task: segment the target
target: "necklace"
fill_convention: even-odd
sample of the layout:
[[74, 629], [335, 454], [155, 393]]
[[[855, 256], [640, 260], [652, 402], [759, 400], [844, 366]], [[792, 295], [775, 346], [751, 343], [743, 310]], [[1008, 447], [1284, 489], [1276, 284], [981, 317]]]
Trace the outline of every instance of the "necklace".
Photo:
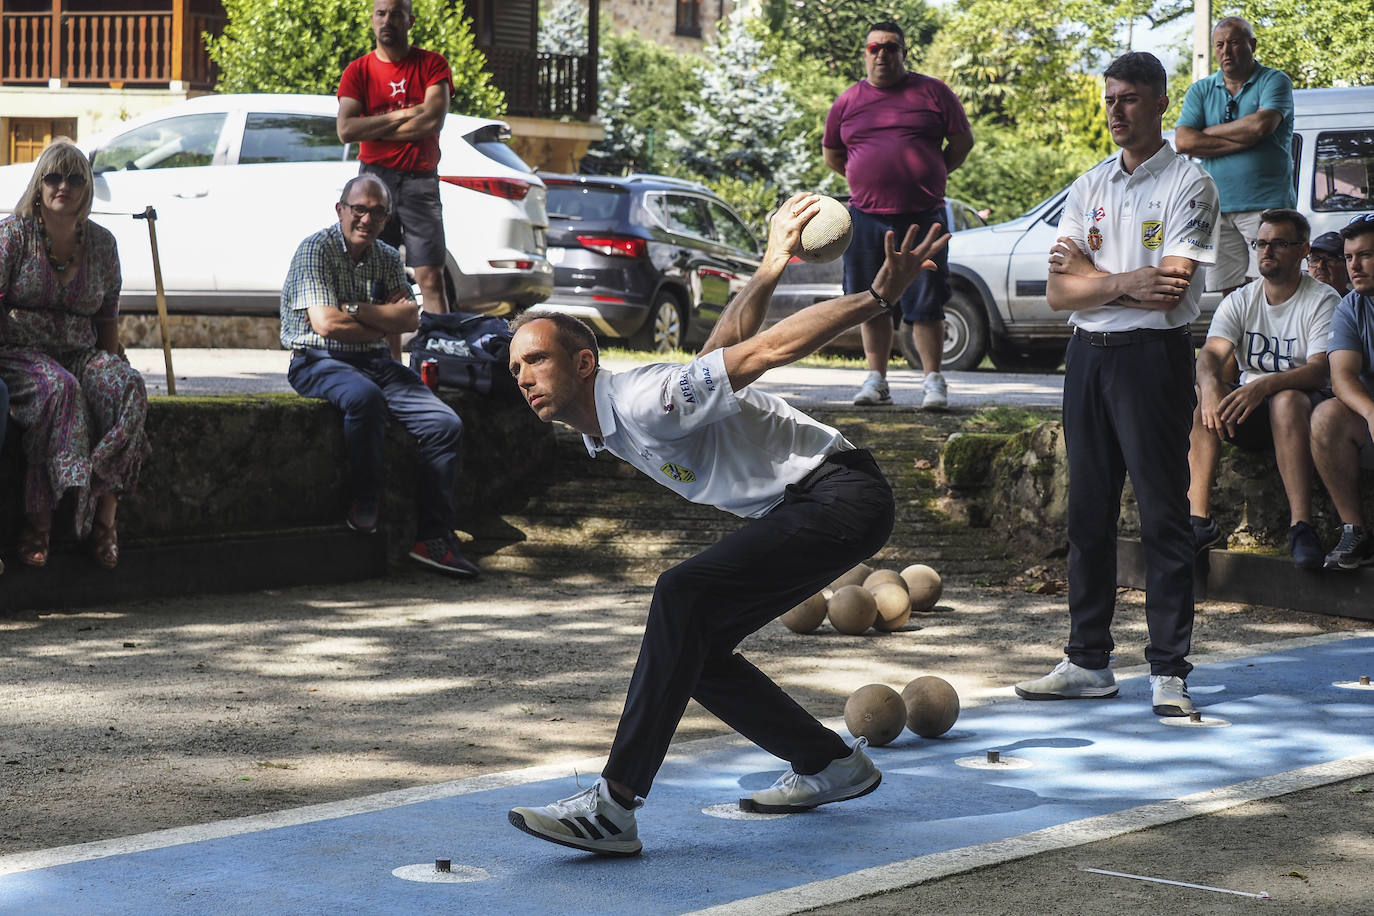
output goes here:
[[76, 225], [75, 242], [71, 254], [66, 258], [59, 262], [52, 253], [53, 242], [51, 236], [47, 233], [45, 225], [40, 216], [39, 224], [43, 233], [45, 254], [50, 266], [59, 274], [65, 271], [73, 262], [77, 252], [81, 247], [84, 236], [84, 221]]

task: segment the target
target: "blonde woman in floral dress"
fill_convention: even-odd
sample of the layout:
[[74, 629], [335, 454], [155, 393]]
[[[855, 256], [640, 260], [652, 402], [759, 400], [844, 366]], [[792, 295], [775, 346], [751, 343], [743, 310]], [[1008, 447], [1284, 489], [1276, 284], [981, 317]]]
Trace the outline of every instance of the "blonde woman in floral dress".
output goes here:
[[30, 566], [46, 565], [54, 510], [64, 495], [73, 494], [76, 534], [89, 540], [90, 555], [104, 568], [115, 568], [119, 557], [116, 515], [118, 497], [134, 493], [140, 469], [150, 450], [145, 430], [147, 399], [142, 378], [119, 354], [117, 311], [121, 277], [115, 241], [110, 232], [88, 220], [94, 191], [89, 159], [69, 141], [59, 139], [42, 152], [33, 175], [12, 216], [0, 221], [0, 379], [9, 389], [11, 419], [21, 430], [27, 466], [24, 494], [26, 519], [20, 542], [20, 561]]

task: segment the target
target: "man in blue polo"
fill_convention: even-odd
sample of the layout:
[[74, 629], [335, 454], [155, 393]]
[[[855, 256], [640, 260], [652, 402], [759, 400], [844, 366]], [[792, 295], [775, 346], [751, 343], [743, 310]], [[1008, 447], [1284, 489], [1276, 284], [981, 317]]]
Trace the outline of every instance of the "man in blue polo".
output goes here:
[[1291, 80], [1284, 72], [1260, 65], [1253, 56], [1257, 43], [1251, 24], [1238, 16], [1220, 19], [1211, 35], [1219, 70], [1189, 87], [1176, 127], [1175, 146], [1179, 153], [1199, 158], [1216, 185], [1220, 199], [1216, 264], [1206, 272], [1206, 290], [1227, 293], [1258, 277], [1257, 252], [1250, 247], [1258, 234], [1261, 211], [1270, 208], [1296, 208], [1291, 151], [1294, 118]]

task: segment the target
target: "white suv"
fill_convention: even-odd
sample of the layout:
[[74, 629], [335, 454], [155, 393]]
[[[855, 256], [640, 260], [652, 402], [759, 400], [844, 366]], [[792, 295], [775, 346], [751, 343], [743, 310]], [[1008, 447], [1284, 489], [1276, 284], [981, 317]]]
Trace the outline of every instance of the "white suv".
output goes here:
[[[335, 220], [333, 207], [346, 181], [358, 173], [356, 144], [341, 144], [336, 133], [337, 100], [332, 96], [231, 94], [201, 96], [142, 116], [80, 145], [90, 156], [95, 174], [93, 219], [116, 235], [123, 275], [122, 310], [146, 311], [154, 307], [155, 289], [147, 222], [131, 218], [150, 205], [155, 209], [160, 266], [169, 310], [205, 314], [276, 314], [289, 262], [301, 240]], [[545, 185], [504, 141], [510, 130], [502, 121], [449, 114], [441, 134], [440, 189], [448, 254], [445, 273], [452, 303], [465, 310], [489, 310], [503, 303], [521, 308], [544, 300], [552, 290], [552, 270], [545, 257]], [[14, 206], [32, 173], [32, 162], [0, 168], [0, 214]]]

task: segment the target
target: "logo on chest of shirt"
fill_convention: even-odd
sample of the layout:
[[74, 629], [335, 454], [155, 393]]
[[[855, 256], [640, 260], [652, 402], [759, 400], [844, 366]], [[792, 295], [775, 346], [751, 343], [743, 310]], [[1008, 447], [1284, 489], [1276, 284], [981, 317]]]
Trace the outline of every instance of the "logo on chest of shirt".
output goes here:
[[388, 81], [391, 91], [389, 97], [394, 99], [399, 96], [404, 97], [406, 92], [405, 88], [407, 79], [403, 78], [399, 81]]
[[696, 479], [694, 472], [687, 468], [669, 462], [661, 466], [659, 470], [667, 476], [676, 481], [682, 483], [693, 483]]
[[1105, 218], [1105, 210], [1101, 205], [1086, 211], [1084, 215], [1086, 219], [1089, 219], [1095, 222], [1099, 222]]
[[1161, 220], [1146, 220], [1141, 223], [1141, 240], [1144, 247], [1152, 251], [1159, 249], [1163, 241], [1163, 226]]
[[1089, 248], [1093, 251], [1099, 251], [1103, 243], [1103, 234], [1096, 226], [1092, 226], [1089, 230], [1087, 237]]

